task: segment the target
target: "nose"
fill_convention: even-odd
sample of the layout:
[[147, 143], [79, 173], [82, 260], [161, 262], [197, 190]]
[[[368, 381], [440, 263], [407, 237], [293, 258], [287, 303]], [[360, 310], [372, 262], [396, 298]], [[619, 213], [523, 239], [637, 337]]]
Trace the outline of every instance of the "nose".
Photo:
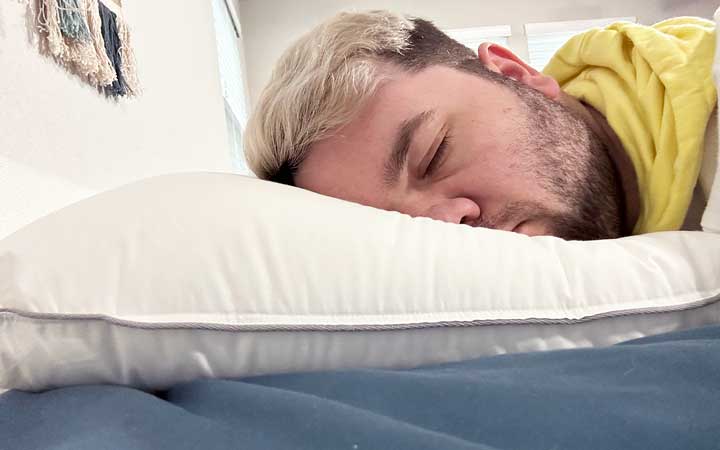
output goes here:
[[434, 204], [426, 210], [423, 216], [442, 221], [459, 224], [472, 222], [478, 219], [480, 215], [480, 208], [475, 202], [467, 198], [454, 198], [441, 201]]

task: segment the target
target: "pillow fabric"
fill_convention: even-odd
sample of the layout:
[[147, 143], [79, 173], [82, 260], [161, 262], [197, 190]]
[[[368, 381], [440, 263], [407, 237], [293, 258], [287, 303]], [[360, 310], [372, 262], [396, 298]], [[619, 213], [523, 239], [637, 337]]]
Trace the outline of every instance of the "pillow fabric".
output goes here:
[[155, 177], [86, 199], [37, 221], [0, 242], [0, 388], [38, 390], [73, 384], [111, 383], [151, 389], [203, 377], [230, 378], [270, 373], [356, 367], [409, 367], [501, 353], [608, 345], [632, 338], [720, 322], [720, 235], [700, 232], [666, 232], [605, 241], [575, 242], [451, 224], [370, 208], [270, 182], [229, 174], [196, 173]]

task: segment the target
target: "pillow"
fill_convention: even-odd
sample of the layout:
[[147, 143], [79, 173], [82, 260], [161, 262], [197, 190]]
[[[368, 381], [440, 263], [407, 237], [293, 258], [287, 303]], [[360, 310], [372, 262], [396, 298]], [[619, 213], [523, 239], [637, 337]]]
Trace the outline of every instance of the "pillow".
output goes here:
[[231, 174], [196, 173], [156, 177], [95, 196], [46, 217], [0, 241], [0, 388], [35, 390], [85, 383], [110, 383], [152, 389], [202, 377], [233, 378], [260, 374], [356, 367], [402, 368], [502, 353], [609, 345], [632, 338], [720, 322], [720, 235], [697, 232], [667, 232], [606, 241], [573, 242], [445, 223], [366, 207], [290, 187]]

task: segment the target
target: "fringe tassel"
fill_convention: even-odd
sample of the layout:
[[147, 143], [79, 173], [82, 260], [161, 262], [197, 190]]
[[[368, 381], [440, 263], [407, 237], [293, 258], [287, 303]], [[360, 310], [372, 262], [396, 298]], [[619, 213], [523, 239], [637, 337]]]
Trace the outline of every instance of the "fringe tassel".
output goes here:
[[97, 65], [94, 71], [88, 74], [88, 81], [98, 88], [102, 88], [111, 84], [117, 80], [114, 68], [106, 52], [102, 31], [102, 24], [99, 11], [98, 0], [87, 0], [86, 9], [86, 18], [93, 45], [97, 60]]
[[60, 28], [58, 5], [56, 0], [40, 0], [37, 23], [39, 30], [45, 37], [45, 50], [52, 56], [61, 61], [65, 60], [69, 50], [67, 47]]
[[127, 25], [119, 13], [116, 13], [103, 4], [102, 0], [18, 0], [28, 3], [28, 10], [35, 19], [40, 38], [39, 43], [40, 50], [53, 58], [62, 66], [79, 76], [111, 97], [132, 96], [140, 95], [141, 91], [134, 54], [130, 40], [130, 33]]
[[90, 39], [90, 34], [84, 19], [84, 14], [80, 7], [77, 0], [58, 0], [58, 6], [60, 29], [65, 36], [76, 40], [87, 41]]
[[[97, 53], [92, 42], [89, 38], [85, 40], [80, 40], [66, 36], [62, 30], [61, 7], [57, 0], [41, 0], [39, 6], [38, 25], [46, 40], [40, 46], [59, 63], [71, 71], [84, 78], [88, 78], [90, 74], [96, 72], [99, 64]], [[86, 13], [84, 8], [86, 0], [80, 0], [81, 4], [76, 2], [77, 12]], [[81, 20], [87, 32], [88, 27], [84, 24], [85, 20], [82, 16]]]
[[87, 0], [77, 0], [78, 11], [82, 13], [80, 20], [87, 33], [87, 39], [82, 40], [66, 37], [65, 41], [69, 51], [67, 58], [72, 65], [75, 72], [80, 76], [87, 79], [98, 70], [99, 63], [98, 56], [93, 43], [90, 37], [89, 31], [85, 22], [85, 16], [87, 12]]
[[141, 88], [137, 72], [137, 68], [133, 48], [131, 44], [129, 28], [123, 17], [118, 17], [118, 27], [120, 42], [121, 71], [126, 84], [127, 89], [130, 95], [137, 96], [141, 94]]
[[127, 95], [128, 89], [122, 73], [122, 64], [120, 50], [121, 44], [117, 26], [116, 15], [111, 11], [101, 2], [99, 2], [99, 14], [101, 21], [101, 27], [107, 56], [113, 67], [117, 79], [109, 85], [105, 86], [104, 91], [107, 96], [118, 97]]

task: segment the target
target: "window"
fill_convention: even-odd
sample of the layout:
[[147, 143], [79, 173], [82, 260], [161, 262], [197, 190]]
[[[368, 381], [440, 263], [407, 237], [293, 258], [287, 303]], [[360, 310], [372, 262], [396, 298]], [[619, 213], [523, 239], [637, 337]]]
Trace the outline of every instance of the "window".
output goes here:
[[447, 35], [476, 52], [480, 44], [484, 42], [492, 42], [508, 48], [508, 38], [511, 34], [511, 30], [510, 26], [501, 25], [503, 26], [492, 26], [468, 28], [443, 30]]
[[248, 113], [248, 108], [244, 67], [244, 59], [240, 23], [230, 0], [212, 0], [213, 15], [215, 22], [216, 39], [218, 51], [219, 66], [222, 94], [224, 99], [226, 122], [234, 167], [241, 173], [250, 174], [243, 154], [242, 139]]
[[604, 19], [541, 23], [526, 24], [525, 29], [527, 40], [529, 58], [529, 62], [532, 67], [538, 70], [542, 70], [556, 52], [566, 42], [573, 36], [594, 27], [603, 27], [619, 21], [637, 22], [636, 17], [621, 17], [619, 18], [608, 18]]

